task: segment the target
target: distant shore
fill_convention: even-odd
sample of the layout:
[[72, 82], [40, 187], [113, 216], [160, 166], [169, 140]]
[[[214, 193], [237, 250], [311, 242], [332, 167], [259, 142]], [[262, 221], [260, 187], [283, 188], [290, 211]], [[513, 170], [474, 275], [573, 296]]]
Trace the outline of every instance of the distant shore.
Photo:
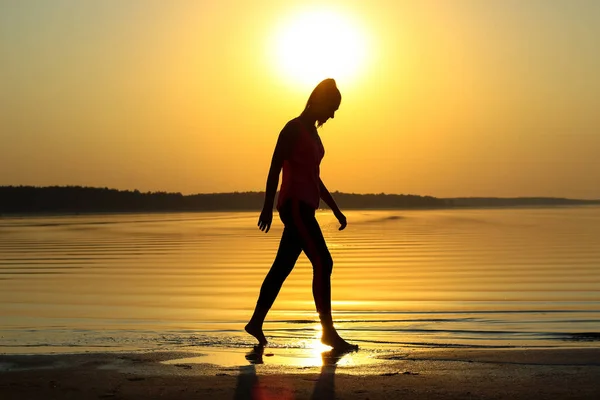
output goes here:
[[359, 366], [344, 367], [328, 364], [321, 367], [299, 368], [270, 365], [252, 365], [242, 358], [238, 367], [222, 367], [207, 364], [163, 363], [189, 357], [191, 353], [99, 353], [52, 355], [0, 355], [0, 396], [3, 400], [22, 399], [150, 399], [154, 398], [169, 399], [332, 399], [459, 399], [469, 398], [486, 399], [597, 399], [600, 395], [600, 386], [596, 383], [600, 372], [600, 349], [572, 349], [464, 350], [457, 349], [411, 350], [390, 358], [376, 367]]
[[[125, 212], [249, 211], [256, 211], [262, 209], [265, 192], [239, 192], [184, 195], [180, 193], [154, 192], [143, 193], [137, 190], [132, 191], [90, 187], [68, 186], [35, 187], [30, 186], [0, 186], [0, 214], [8, 215], [100, 213]], [[413, 209], [538, 207], [600, 205], [600, 200], [589, 200], [543, 197], [496, 198], [484, 197], [440, 198], [407, 194], [361, 194], [334, 192], [333, 195], [341, 209], [384, 210]]]

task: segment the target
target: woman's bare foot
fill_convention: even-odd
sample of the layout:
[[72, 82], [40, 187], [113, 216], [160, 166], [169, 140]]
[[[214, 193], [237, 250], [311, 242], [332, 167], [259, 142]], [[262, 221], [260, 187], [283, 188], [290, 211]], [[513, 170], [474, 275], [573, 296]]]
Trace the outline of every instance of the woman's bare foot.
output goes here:
[[262, 328], [261, 326], [255, 325], [253, 325], [250, 321], [245, 327], [245, 331], [256, 338], [259, 342], [259, 346], [264, 346], [268, 343], [263, 333]]
[[323, 331], [321, 342], [324, 344], [330, 346], [337, 351], [341, 351], [345, 352], [354, 351], [358, 350], [358, 345], [354, 345], [347, 342], [342, 338], [339, 335], [335, 329], [327, 329]]

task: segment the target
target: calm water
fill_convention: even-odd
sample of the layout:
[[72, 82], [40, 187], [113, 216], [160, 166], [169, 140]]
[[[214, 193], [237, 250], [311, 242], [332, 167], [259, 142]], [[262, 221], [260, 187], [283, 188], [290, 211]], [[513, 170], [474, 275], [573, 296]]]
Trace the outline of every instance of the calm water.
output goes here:
[[[335, 262], [332, 285], [334, 315], [342, 335], [375, 352], [420, 347], [598, 346], [600, 342], [600, 207], [569, 208], [408, 211], [348, 211], [349, 228], [339, 233], [335, 219], [327, 212], [317, 214]], [[254, 342], [241, 331], [253, 308], [261, 283], [275, 255], [282, 228], [279, 219], [267, 235], [256, 229], [257, 213], [174, 213], [6, 218], [0, 218], [0, 353], [23, 353], [55, 351], [152, 349], [245, 348]], [[311, 267], [303, 255], [282, 290], [265, 325], [265, 332], [275, 348], [310, 348], [319, 334], [311, 291]]]

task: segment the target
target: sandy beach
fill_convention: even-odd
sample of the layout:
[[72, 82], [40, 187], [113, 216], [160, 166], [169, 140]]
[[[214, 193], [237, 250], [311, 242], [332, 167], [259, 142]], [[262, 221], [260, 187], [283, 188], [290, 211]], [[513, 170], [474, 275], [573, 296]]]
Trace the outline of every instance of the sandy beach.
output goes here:
[[199, 353], [154, 352], [150, 353], [92, 353], [65, 355], [0, 355], [0, 396], [3, 400], [16, 399], [255, 399], [467, 399], [596, 399], [600, 394], [600, 349], [574, 349], [452, 350], [412, 350], [394, 355], [388, 355], [378, 363], [340, 367], [334, 361], [325, 359], [322, 367], [295, 367], [272, 364], [252, 364], [245, 360], [237, 367], [225, 367], [212, 364], [176, 362], [181, 359], [190, 360]]

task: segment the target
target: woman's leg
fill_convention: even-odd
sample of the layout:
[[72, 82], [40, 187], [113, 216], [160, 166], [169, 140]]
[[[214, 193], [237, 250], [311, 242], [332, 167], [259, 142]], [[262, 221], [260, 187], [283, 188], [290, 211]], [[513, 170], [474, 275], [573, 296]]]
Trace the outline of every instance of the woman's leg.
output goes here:
[[272, 266], [261, 287], [260, 293], [257, 304], [266, 309], [270, 309], [276, 298], [285, 280], [289, 275], [293, 269], [298, 258], [302, 250], [300, 243], [293, 229], [285, 227], [282, 236], [277, 254]]
[[258, 339], [260, 345], [266, 345], [267, 341], [263, 333], [262, 328], [265, 317], [273, 304], [285, 280], [292, 270], [302, 250], [300, 243], [294, 228], [285, 227], [282, 236], [277, 254], [270, 270], [265, 278], [261, 288], [259, 296], [253, 315], [245, 328], [246, 331]]
[[321, 341], [325, 344], [340, 350], [355, 350], [359, 346], [351, 345], [339, 336], [333, 325], [331, 309], [331, 275], [333, 267], [333, 261], [327, 246], [318, 222], [315, 217], [315, 210], [300, 202], [294, 202], [292, 205], [292, 214], [294, 225], [298, 232], [302, 246], [302, 249], [310, 260], [313, 267], [313, 295], [316, 308], [320, 318], [323, 334]]

